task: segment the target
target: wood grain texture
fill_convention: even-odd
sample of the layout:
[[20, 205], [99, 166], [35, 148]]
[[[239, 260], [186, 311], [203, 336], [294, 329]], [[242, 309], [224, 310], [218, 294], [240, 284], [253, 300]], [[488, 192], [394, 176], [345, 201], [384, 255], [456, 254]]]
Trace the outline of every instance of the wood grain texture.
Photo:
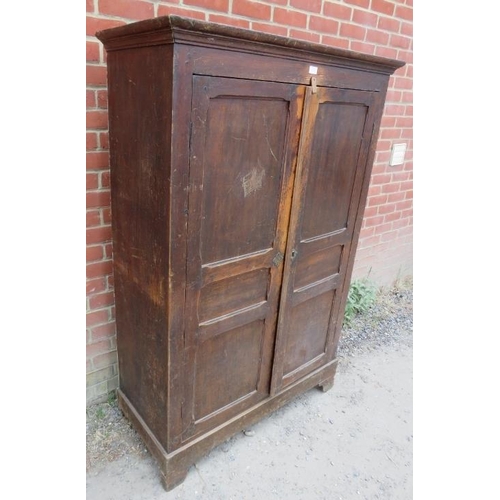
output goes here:
[[[335, 357], [366, 197], [389, 75], [403, 63], [270, 35], [168, 16], [97, 33], [108, 51], [111, 181], [118, 351], [120, 370], [120, 404], [159, 462], [166, 490], [182, 482], [190, 466], [213, 447], [316, 384], [327, 390], [332, 386], [337, 362]], [[319, 65], [314, 89], [311, 85], [310, 64]]]

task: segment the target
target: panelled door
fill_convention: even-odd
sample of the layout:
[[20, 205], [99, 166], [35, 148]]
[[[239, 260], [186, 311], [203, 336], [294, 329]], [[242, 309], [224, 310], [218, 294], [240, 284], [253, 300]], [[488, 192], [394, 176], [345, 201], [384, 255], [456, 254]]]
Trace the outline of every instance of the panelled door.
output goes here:
[[305, 88], [294, 85], [226, 78], [195, 76], [193, 80], [192, 123], [190, 144], [186, 312], [183, 418], [183, 442], [216, 426], [269, 396], [278, 306], [281, 287], [293, 184], [292, 172], [298, 147], [301, 117]]
[[276, 352], [272, 385], [272, 394], [333, 359], [335, 322], [341, 307], [340, 291], [346, 274], [354, 228], [367, 161], [378, 100], [377, 93], [317, 87], [317, 92], [307, 88], [295, 182], [279, 315]]

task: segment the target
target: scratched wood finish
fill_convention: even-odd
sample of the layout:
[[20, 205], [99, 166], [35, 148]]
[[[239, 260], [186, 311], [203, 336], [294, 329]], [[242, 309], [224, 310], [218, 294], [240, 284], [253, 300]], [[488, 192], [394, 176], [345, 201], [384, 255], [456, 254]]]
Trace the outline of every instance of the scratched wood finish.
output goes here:
[[[362, 217], [388, 79], [401, 62], [271, 35], [170, 16], [144, 21], [97, 33], [108, 53], [111, 179], [117, 338], [120, 372], [119, 403], [159, 462], [165, 489], [170, 490], [182, 481], [191, 465], [215, 446], [314, 385], [330, 389], [338, 362], [335, 356]], [[310, 65], [317, 65], [317, 88], [311, 88]]]

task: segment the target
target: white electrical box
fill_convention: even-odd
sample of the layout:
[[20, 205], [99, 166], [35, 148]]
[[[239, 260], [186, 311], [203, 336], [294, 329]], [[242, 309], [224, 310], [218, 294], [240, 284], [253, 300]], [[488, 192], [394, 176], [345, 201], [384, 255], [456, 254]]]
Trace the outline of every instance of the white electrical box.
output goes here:
[[400, 165], [404, 163], [405, 154], [407, 145], [405, 144], [407, 143], [402, 143], [398, 144], [394, 144], [392, 147], [391, 155], [389, 165], [392, 166]]

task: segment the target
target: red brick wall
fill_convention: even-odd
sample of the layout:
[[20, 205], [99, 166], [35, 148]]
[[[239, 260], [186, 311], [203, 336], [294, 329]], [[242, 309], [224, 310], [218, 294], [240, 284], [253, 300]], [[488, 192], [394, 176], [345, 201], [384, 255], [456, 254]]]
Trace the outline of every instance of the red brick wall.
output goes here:
[[[170, 13], [272, 33], [372, 54], [404, 60], [407, 64], [391, 77], [378, 145], [354, 272], [355, 276], [369, 276], [380, 284], [387, 284], [412, 272], [412, 114], [413, 49], [412, 32], [413, 0], [345, 0], [341, 1], [307, 0], [86, 0], [87, 23], [87, 250], [87, 398], [89, 402], [102, 397], [117, 386], [117, 362], [114, 314], [108, 154], [106, 70], [106, 54], [94, 35], [99, 30]], [[391, 145], [402, 142], [408, 144], [404, 165], [389, 167]]]

